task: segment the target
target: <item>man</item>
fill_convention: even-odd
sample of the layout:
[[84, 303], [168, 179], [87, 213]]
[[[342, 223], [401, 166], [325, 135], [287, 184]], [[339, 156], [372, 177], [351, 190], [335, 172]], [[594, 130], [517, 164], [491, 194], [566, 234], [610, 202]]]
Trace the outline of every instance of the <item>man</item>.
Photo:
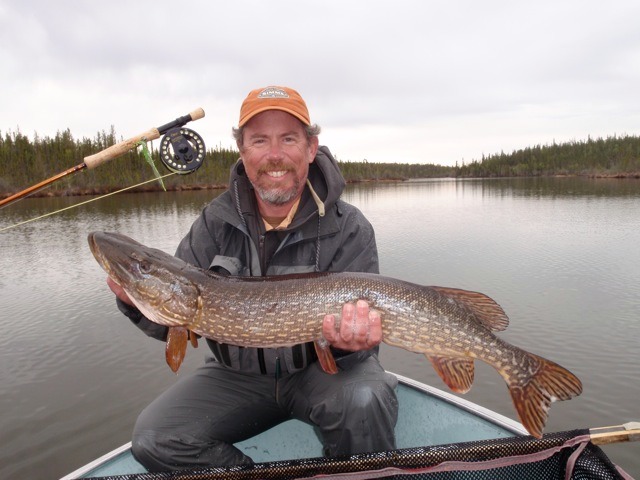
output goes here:
[[[339, 329], [333, 315], [324, 316], [323, 333], [332, 350], [340, 372], [334, 375], [323, 373], [311, 344], [275, 349], [242, 348], [207, 340], [212, 355], [199, 370], [177, 382], [141, 412], [134, 429], [132, 443], [134, 456], [151, 471], [249, 463], [250, 459], [232, 445], [293, 417], [319, 427], [327, 456], [395, 449], [394, 428], [397, 418], [396, 379], [381, 368], [376, 353], [382, 337], [380, 315], [370, 309], [365, 301], [344, 305]], [[238, 128], [233, 130], [241, 157], [232, 170], [228, 190], [208, 205], [179, 245], [175, 255], [197, 266], [232, 275], [275, 275], [319, 271], [357, 271], [379, 273], [374, 230], [359, 210], [339, 199], [346, 184], [329, 149], [318, 145], [319, 126], [311, 124], [306, 104], [296, 90], [283, 87], [253, 89], [242, 104]], [[149, 322], [129, 301], [126, 295], [111, 279], [107, 282], [118, 298], [118, 307], [147, 334], [159, 339], [166, 339], [166, 328]]]

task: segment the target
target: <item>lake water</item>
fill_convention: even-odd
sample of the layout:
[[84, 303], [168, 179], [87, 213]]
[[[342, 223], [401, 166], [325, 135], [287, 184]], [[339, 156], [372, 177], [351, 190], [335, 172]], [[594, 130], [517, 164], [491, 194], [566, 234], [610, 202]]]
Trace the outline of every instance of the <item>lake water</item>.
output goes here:
[[[376, 228], [382, 273], [422, 284], [463, 288], [487, 293], [501, 304], [512, 320], [508, 329], [499, 335], [507, 341], [560, 363], [582, 378], [585, 392], [578, 398], [552, 405], [546, 431], [616, 425], [640, 418], [640, 181], [555, 178], [551, 179], [435, 180], [349, 186], [343, 198], [361, 208]], [[0, 478], [57, 478], [129, 440], [132, 425], [140, 409], [177, 379], [164, 362], [164, 345], [141, 334], [116, 309], [104, 275], [88, 250], [86, 236], [92, 230], [118, 231], [171, 253], [203, 206], [219, 191], [116, 195], [0, 233]], [[504, 382], [493, 369], [477, 362], [476, 381], [466, 398], [513, 418], [515, 414]], [[385, 368], [446, 389], [424, 357], [383, 345], [381, 356]], [[0, 228], [86, 200], [81, 198], [28, 199], [0, 210]], [[640, 477], [640, 443], [606, 446], [605, 451], [631, 475]], [[181, 372], [191, 371], [202, 361], [203, 348], [189, 351]]]

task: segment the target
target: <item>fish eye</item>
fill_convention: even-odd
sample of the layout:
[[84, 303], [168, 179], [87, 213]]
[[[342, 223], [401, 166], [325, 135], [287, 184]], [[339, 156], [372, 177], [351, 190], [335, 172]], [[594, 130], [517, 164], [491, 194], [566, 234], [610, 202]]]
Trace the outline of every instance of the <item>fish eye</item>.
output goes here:
[[144, 274], [148, 274], [151, 272], [152, 268], [150, 262], [146, 261], [140, 261], [138, 265], [139, 271]]

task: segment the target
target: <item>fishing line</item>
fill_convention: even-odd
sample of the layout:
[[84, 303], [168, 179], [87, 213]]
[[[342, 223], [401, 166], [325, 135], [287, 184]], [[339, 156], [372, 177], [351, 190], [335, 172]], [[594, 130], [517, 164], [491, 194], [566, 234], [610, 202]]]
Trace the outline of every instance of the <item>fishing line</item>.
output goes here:
[[70, 206], [29, 219], [0, 229], [1, 232], [47, 217], [87, 204], [113, 195], [144, 185], [148, 183], [157, 181], [176, 174], [178, 172], [172, 172], [162, 176], [153, 178], [131, 186], [123, 188], [119, 190], [84, 201]]

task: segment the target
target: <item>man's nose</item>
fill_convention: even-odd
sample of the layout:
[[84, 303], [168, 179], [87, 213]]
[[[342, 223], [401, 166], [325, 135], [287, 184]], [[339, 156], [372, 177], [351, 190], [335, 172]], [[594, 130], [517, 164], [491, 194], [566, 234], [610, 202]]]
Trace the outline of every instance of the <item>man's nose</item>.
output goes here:
[[281, 158], [283, 154], [283, 150], [282, 147], [279, 142], [272, 142], [271, 144], [270, 142], [268, 154], [269, 158]]

